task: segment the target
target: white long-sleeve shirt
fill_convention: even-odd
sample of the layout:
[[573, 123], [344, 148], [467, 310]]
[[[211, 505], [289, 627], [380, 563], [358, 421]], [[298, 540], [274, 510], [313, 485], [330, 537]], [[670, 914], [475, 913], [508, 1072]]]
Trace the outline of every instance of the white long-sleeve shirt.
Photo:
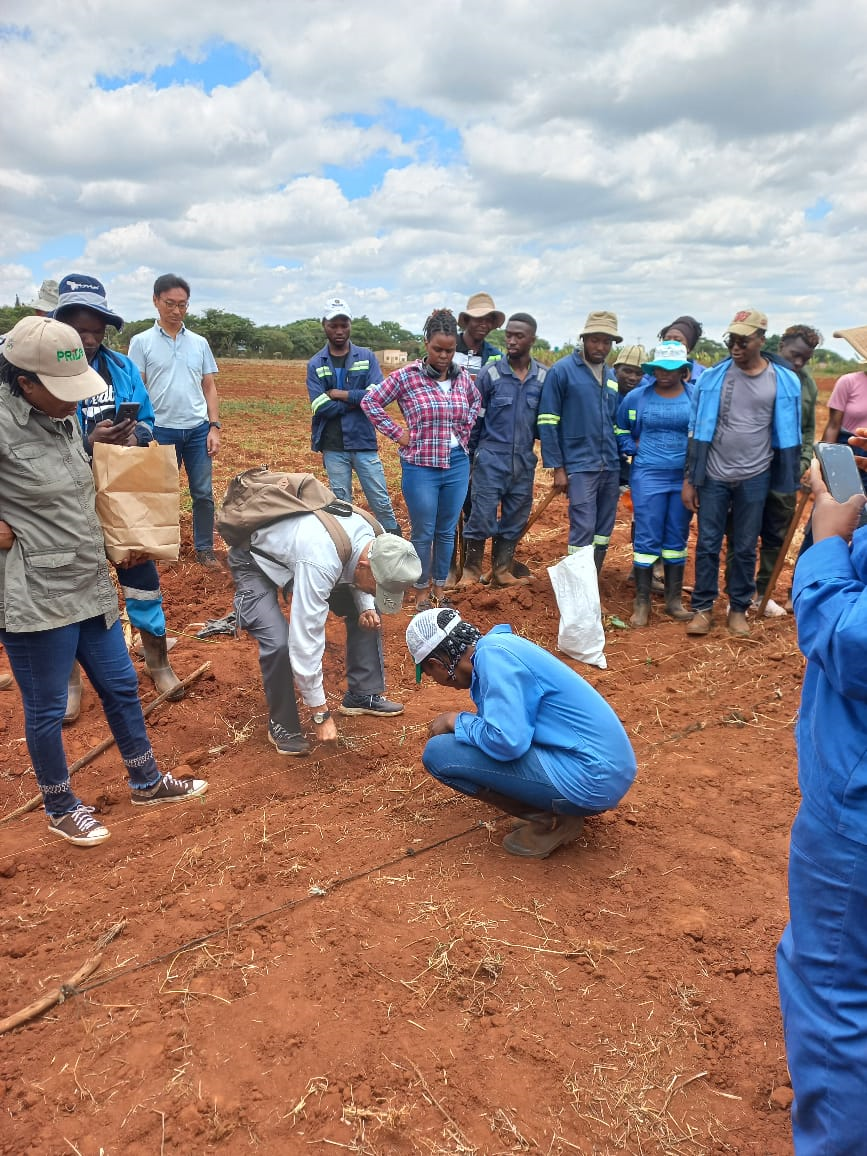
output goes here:
[[[374, 536], [371, 526], [361, 515], [353, 514], [340, 522], [350, 540], [352, 552], [346, 566], [342, 566], [336, 546], [327, 530], [315, 515], [301, 515], [288, 518], [253, 533], [250, 544], [267, 553], [271, 559], [252, 552], [256, 565], [274, 582], [283, 588], [291, 581], [293, 585], [289, 627], [289, 657], [297, 689], [306, 705], [316, 707], [326, 702], [323, 686], [322, 660], [326, 641], [325, 627], [329, 608], [328, 599], [337, 584], [351, 584], [361, 552]], [[375, 609], [374, 597], [352, 586], [352, 594], [359, 613]]]

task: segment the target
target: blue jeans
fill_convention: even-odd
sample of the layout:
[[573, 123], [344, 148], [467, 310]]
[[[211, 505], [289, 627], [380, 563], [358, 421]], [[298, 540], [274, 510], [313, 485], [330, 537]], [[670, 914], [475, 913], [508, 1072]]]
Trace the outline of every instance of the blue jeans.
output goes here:
[[766, 497], [769, 489], [770, 473], [770, 469], [755, 477], [739, 483], [729, 483], [709, 478], [698, 488], [698, 532], [695, 556], [695, 582], [691, 603], [693, 612], [710, 610], [719, 593], [719, 576], [720, 556], [728, 518], [731, 513], [732, 560], [727, 585], [731, 610], [744, 613], [749, 607], [755, 594], [756, 550]]
[[563, 798], [547, 775], [532, 747], [519, 759], [504, 761], [494, 759], [478, 748], [458, 741], [452, 733], [431, 738], [423, 750], [423, 765], [434, 778], [462, 794], [473, 796], [478, 794], [480, 789], [493, 791], [542, 812], [575, 815], [586, 815], [592, 813]]
[[386, 531], [393, 531], [399, 528], [388, 492], [382, 463], [377, 451], [323, 451], [323, 462], [328, 478], [330, 487], [338, 498], [347, 502], [352, 502], [352, 473], [354, 469], [371, 511]]
[[454, 544], [458, 517], [467, 494], [470, 466], [468, 455], [461, 447], [452, 448], [449, 468], [423, 467], [402, 461], [402, 491], [411, 520], [411, 541], [422, 563], [422, 574], [416, 585], [416, 589], [427, 589], [432, 576], [435, 586], [443, 586], [447, 580]]
[[212, 481], [212, 463], [207, 451], [207, 440], [210, 424], [206, 421], [189, 429], [178, 429], [154, 426], [154, 438], [159, 444], [175, 446], [179, 469], [182, 463], [186, 470], [192, 505], [193, 537], [195, 551], [214, 551], [214, 503]]
[[789, 867], [789, 921], [777, 950], [777, 972], [788, 1064], [795, 1098], [791, 1117], [797, 1156], [854, 1156], [865, 1151], [863, 1106], [867, 1100], [867, 1070], [864, 1041], [867, 1037], [867, 986], [864, 979], [867, 956], [867, 846], [842, 837], [802, 803], [792, 828]]
[[110, 728], [127, 769], [130, 787], [140, 789], [155, 785], [160, 776], [147, 735], [138, 692], [138, 680], [130, 659], [119, 619], [107, 630], [102, 615], [66, 626], [42, 631], [15, 633], [0, 629], [0, 635], [21, 693], [25, 718], [25, 738], [47, 815], [55, 817], [72, 811], [81, 802], [72, 790], [62, 738], [62, 722], [66, 707], [68, 681], [77, 658], [100, 698]]

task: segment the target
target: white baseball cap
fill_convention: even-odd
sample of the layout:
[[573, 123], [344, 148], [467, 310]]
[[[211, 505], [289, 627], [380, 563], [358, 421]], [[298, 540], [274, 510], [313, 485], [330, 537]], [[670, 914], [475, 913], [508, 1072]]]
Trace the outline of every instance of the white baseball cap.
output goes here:
[[351, 321], [352, 317], [351, 311], [345, 302], [337, 297], [326, 302], [324, 309], [322, 320], [329, 321], [341, 316], [344, 316]]

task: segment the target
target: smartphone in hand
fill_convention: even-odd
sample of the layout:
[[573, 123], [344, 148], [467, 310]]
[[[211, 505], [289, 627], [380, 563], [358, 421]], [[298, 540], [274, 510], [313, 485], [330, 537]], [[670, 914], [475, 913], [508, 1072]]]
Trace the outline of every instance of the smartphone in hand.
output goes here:
[[137, 420], [140, 408], [140, 403], [124, 402], [118, 406], [114, 420], [114, 424], [120, 424], [126, 421]]
[[[819, 462], [823, 478], [830, 494], [838, 503], [845, 503], [850, 497], [864, 493], [862, 475], [857, 466], [852, 448], [849, 445], [819, 442], [814, 445], [814, 450]], [[867, 524], [867, 507], [861, 511], [859, 527]]]

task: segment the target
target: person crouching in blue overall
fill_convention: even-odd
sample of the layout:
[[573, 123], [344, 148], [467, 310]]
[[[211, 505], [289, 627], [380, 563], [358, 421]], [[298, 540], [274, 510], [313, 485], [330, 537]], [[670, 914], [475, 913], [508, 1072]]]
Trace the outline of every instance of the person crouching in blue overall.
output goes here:
[[688, 382], [691, 366], [683, 343], [667, 341], [658, 344], [654, 359], [642, 365], [650, 380], [628, 394], [621, 402], [617, 413], [618, 447], [622, 456], [632, 456], [631, 486], [634, 514], [634, 567], [636, 592], [630, 626], [645, 627], [650, 619], [653, 566], [661, 556], [664, 567], [665, 613], [682, 622], [692, 617], [682, 604], [683, 577], [691, 513], [683, 504], [681, 493], [687, 450], [692, 387]]
[[432, 776], [460, 793], [473, 796], [525, 821], [506, 836], [502, 848], [516, 856], [543, 858], [581, 833], [584, 817], [614, 808], [627, 793], [636, 775], [636, 759], [623, 725], [607, 702], [570, 667], [539, 646], [515, 634], [508, 625], [497, 625], [485, 636], [450, 607], [424, 611], [414, 616], [406, 631], [407, 646], [416, 664], [417, 681], [425, 673], [440, 685], [469, 691], [477, 711], [443, 712], [431, 722], [422, 762]]

